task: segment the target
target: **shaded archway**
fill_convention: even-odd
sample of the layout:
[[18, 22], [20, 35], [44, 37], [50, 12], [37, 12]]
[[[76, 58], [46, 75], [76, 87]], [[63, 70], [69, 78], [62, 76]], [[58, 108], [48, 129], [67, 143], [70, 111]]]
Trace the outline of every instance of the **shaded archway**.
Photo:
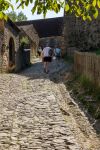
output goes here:
[[15, 65], [15, 48], [14, 39], [11, 37], [9, 41], [9, 67], [11, 67]]

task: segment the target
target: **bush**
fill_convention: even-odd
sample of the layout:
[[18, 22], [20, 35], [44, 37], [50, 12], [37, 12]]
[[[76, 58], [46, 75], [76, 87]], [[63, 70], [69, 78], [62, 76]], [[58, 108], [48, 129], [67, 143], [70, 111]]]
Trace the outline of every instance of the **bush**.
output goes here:
[[97, 55], [100, 55], [100, 49], [97, 49], [96, 52]]
[[92, 94], [90, 93], [94, 92], [95, 88], [95, 86], [88, 78], [84, 76], [80, 76], [79, 80], [81, 85], [82, 85], [82, 86], [86, 91], [88, 94]]

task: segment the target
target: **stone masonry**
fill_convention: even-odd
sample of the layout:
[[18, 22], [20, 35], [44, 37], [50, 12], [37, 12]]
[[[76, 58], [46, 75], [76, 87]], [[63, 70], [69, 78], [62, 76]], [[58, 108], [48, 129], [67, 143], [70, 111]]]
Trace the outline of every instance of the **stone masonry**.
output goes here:
[[70, 53], [69, 51], [79, 50], [80, 51], [87, 51], [91, 50], [90, 51], [94, 50], [98, 48], [100, 48], [100, 13], [97, 19], [95, 21], [94, 19], [91, 21], [83, 21], [80, 17], [79, 19], [72, 15], [69, 15], [65, 14], [64, 21], [64, 30], [65, 44], [66, 50], [69, 54]]
[[2, 21], [0, 21], [0, 51], [1, 49], [0, 54], [0, 73], [2, 70], [2, 55], [3, 47], [3, 43], [4, 31], [4, 22]]
[[[6, 20], [8, 21], [0, 20], [0, 59], [0, 72], [10, 72], [14, 71], [16, 72], [20, 71], [23, 67], [23, 66], [27, 66], [26, 63], [27, 62], [32, 62], [33, 56], [37, 54], [36, 53], [38, 46], [39, 42], [39, 38], [37, 33], [34, 28], [33, 25], [29, 25], [22, 27], [18, 28], [15, 23], [13, 23], [10, 19]], [[31, 42], [29, 43], [29, 47], [30, 51], [29, 52], [25, 52], [23, 48], [23, 51], [21, 47], [20, 37], [21, 39], [23, 32], [26, 38], [27, 36]], [[25, 62], [22, 60], [26, 60]], [[19, 29], [23, 28], [22, 29], [22, 30]]]
[[[14, 48], [13, 50], [15, 54], [16, 52], [15, 57], [15, 65], [16, 63], [17, 59], [16, 55], [19, 49], [19, 39], [18, 32], [19, 34], [19, 29], [16, 27], [15, 26], [10, 20], [7, 22], [3, 20], [0, 20], [0, 24], [2, 25], [2, 28], [0, 27], [0, 48], [1, 46], [0, 51], [0, 55], [2, 62], [0, 62], [0, 66], [1, 66], [0, 72], [7, 72], [9, 69], [9, 47], [10, 49], [9, 44], [9, 42], [12, 37], [14, 44]], [[17, 65], [16, 68], [17, 70]]]
[[30, 25], [25, 25], [21, 26], [23, 25], [19, 26], [21, 25], [18, 26], [19, 28], [24, 30], [26, 34], [30, 37], [31, 41], [32, 41], [30, 45], [31, 51], [30, 55], [31, 59], [32, 62], [33, 56], [36, 56], [36, 53], [38, 48], [39, 42], [39, 38], [38, 34], [35, 29], [33, 25], [32, 24]]

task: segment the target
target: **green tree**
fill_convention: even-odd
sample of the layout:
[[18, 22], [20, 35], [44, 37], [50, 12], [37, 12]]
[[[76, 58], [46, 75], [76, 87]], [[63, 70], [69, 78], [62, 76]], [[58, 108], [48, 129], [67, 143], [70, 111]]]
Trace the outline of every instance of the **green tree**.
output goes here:
[[24, 12], [20, 12], [19, 11], [18, 16], [15, 11], [10, 11], [12, 12], [7, 13], [7, 15], [13, 22], [18, 21], [23, 21], [27, 20], [26, 14], [25, 16], [23, 13]]
[[8, 17], [14, 22], [17, 21], [17, 15], [15, 11], [10, 11], [12, 12], [7, 13]]
[[22, 11], [19, 13], [18, 12], [17, 21], [26, 21], [27, 19], [26, 15], [24, 15]]
[[[76, 17], [82, 17], [84, 21], [85, 20], [92, 20], [93, 18], [97, 18], [99, 12], [100, 4], [100, 0], [16, 0], [16, 4], [17, 3], [21, 2], [20, 3], [18, 7], [18, 8], [20, 7], [24, 8], [24, 6], [29, 6], [27, 5], [32, 4], [33, 6], [32, 10], [31, 10], [34, 15], [35, 10], [36, 11], [38, 15], [39, 14], [43, 13], [45, 17], [48, 10], [52, 10], [56, 12], [57, 14], [60, 10], [62, 6], [68, 14], [69, 13], [75, 14]], [[1, 10], [0, 8], [1, 13], [6, 10], [10, 7], [12, 7], [10, 3], [9, 5], [10, 0], [0, 0], [0, 4]], [[6, 3], [6, 5], [2, 7], [1, 8], [1, 4], [4, 4], [2, 3]], [[3, 16], [1, 15], [0, 15], [1, 18]]]

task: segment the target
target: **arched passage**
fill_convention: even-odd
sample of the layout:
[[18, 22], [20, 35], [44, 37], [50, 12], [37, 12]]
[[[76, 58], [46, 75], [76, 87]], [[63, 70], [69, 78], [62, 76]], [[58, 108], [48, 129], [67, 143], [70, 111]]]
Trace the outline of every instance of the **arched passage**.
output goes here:
[[15, 66], [15, 48], [14, 39], [11, 37], [9, 41], [9, 65], [11, 68], [14, 64]]

